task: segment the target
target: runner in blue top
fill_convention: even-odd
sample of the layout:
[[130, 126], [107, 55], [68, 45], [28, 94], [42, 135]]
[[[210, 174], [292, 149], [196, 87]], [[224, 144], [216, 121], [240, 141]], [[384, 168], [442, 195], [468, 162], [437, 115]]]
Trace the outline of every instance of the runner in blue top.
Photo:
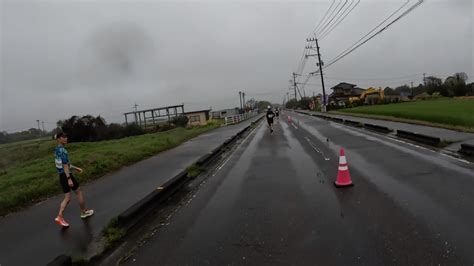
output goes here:
[[84, 171], [80, 168], [72, 165], [69, 160], [67, 151], [64, 146], [68, 141], [67, 135], [63, 133], [59, 133], [54, 136], [58, 140], [58, 144], [54, 151], [56, 169], [59, 175], [59, 181], [65, 196], [65, 197], [61, 203], [59, 213], [55, 220], [58, 224], [64, 227], [69, 227], [69, 225], [63, 217], [63, 213], [70, 201], [71, 197], [71, 189], [75, 192], [78, 198], [79, 203], [81, 212], [80, 217], [84, 219], [89, 217], [93, 215], [94, 211], [90, 209], [86, 209], [84, 199], [82, 192], [79, 187], [79, 184], [72, 174], [72, 170], [75, 170], [80, 173]]

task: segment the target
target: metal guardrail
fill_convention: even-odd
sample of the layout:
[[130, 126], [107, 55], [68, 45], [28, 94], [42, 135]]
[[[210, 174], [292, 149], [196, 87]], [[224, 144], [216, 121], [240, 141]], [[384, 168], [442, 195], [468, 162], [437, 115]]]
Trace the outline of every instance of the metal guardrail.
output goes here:
[[251, 118], [259, 114], [256, 112], [248, 112], [250, 113], [246, 113], [237, 115], [227, 116], [223, 119], [225, 119], [225, 125], [227, 125], [236, 124]]

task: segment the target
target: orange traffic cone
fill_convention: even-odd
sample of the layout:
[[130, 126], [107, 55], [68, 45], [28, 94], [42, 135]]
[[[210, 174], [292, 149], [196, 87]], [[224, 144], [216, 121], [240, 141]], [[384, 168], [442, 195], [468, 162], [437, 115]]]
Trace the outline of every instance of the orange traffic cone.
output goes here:
[[349, 171], [343, 147], [340, 151], [340, 156], [339, 163], [337, 179], [335, 182], [335, 186], [338, 187], [343, 187], [352, 186], [353, 184], [351, 180]]

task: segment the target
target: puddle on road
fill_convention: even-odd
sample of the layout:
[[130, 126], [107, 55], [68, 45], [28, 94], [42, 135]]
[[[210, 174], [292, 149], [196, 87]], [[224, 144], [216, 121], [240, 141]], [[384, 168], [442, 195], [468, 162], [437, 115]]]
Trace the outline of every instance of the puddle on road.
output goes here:
[[319, 205], [323, 204], [328, 209], [334, 210], [334, 218], [339, 215], [340, 205], [332, 187], [333, 185], [325, 175], [322, 170], [307, 153], [302, 146], [291, 133], [289, 129], [289, 125], [281, 122], [284, 135], [290, 147], [287, 150], [287, 157], [291, 162], [296, 170], [295, 177], [298, 178], [302, 191], [304, 191], [310, 202], [316, 203]]

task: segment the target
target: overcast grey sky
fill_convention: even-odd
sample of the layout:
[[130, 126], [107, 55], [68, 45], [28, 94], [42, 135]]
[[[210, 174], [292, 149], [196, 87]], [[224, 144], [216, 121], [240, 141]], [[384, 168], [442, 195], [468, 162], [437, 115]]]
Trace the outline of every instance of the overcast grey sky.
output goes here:
[[[139, 104], [139, 109], [184, 103], [187, 110], [206, 108], [220, 109], [239, 106], [238, 90], [246, 91], [248, 97], [280, 103], [288, 90], [288, 80], [297, 67], [308, 35], [320, 20], [332, 0], [304, 1], [234, 1], [230, 2], [178, 1], [80, 1], [2, 0], [1, 7], [0, 131], [17, 131], [35, 127], [37, 119], [46, 122], [45, 127], [51, 130], [57, 120], [76, 115], [103, 115], [108, 122], [123, 122], [122, 113], [130, 111], [134, 103]], [[421, 83], [423, 73], [445, 77], [456, 72], [466, 72], [470, 80], [474, 79], [473, 61], [473, 19], [474, 9], [472, 0], [429, 0], [386, 31], [326, 70], [328, 88], [343, 80], [364, 87]], [[323, 60], [327, 62], [362, 36], [407, 0], [373, 1], [362, 0], [350, 15], [325, 39], [320, 43]], [[305, 90], [307, 94], [319, 93], [321, 89], [319, 78], [312, 78]], [[304, 72], [315, 71], [315, 59], [309, 59]]]

